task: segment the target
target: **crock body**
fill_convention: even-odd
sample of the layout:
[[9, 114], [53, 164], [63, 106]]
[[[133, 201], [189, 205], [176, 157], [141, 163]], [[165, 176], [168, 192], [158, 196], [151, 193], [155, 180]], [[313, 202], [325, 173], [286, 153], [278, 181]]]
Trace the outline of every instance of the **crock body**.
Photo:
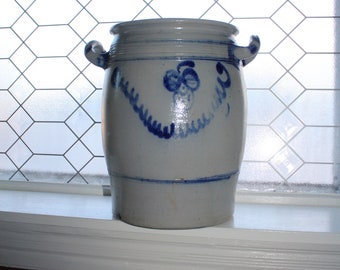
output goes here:
[[125, 222], [143, 227], [172, 229], [179, 228], [194, 228], [215, 225], [226, 221], [233, 215], [235, 190], [243, 154], [246, 123], [246, 97], [242, 68], [255, 57], [259, 47], [258, 37], [254, 37], [248, 48], [235, 45], [234, 39], [237, 29], [229, 24], [197, 20], [161, 19], [131, 22], [117, 25], [111, 30], [115, 37], [109, 52], [104, 52], [92, 45], [93, 63], [106, 69], [103, 90], [102, 136], [105, 155], [112, 186], [114, 214]]

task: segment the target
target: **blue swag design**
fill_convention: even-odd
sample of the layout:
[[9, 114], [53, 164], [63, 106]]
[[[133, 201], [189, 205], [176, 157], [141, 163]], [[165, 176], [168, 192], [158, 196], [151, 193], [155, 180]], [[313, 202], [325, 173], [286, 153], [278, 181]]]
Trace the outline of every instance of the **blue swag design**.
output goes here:
[[[130, 88], [129, 83], [121, 74], [119, 67], [115, 68], [111, 76], [111, 84], [113, 88], [118, 89], [122, 92], [129, 102], [134, 112], [138, 115], [140, 120], [150, 133], [162, 139], [179, 138], [185, 138], [192, 134], [196, 134], [209, 125], [215, 116], [215, 114], [226, 99], [227, 95], [227, 90], [230, 86], [231, 82], [228, 70], [226, 68], [220, 61], [216, 65], [216, 70], [219, 75], [217, 78], [217, 84], [214, 91], [213, 100], [211, 104], [211, 110], [207, 113], [202, 113], [201, 117], [195, 121], [193, 120], [189, 123], [181, 124], [177, 129], [174, 122], [167, 125], [165, 125], [154, 119], [153, 115], [149, 114], [149, 109], [145, 108], [144, 104], [139, 101], [139, 94], [134, 87]], [[190, 109], [193, 103], [194, 91], [198, 90], [200, 83], [199, 77], [194, 70], [195, 64], [193, 61], [183, 61], [178, 64], [177, 70], [168, 70], [163, 78], [163, 83], [166, 89], [173, 93], [173, 101], [176, 102], [178, 95], [182, 98], [184, 97], [186, 109]], [[227, 102], [227, 112], [226, 116], [228, 116], [230, 111], [230, 106]], [[186, 68], [182, 71], [180, 70], [184, 67]]]
[[152, 134], [158, 136], [156, 137], [167, 139], [171, 138], [174, 134], [175, 129], [175, 125], [171, 122], [170, 126], [166, 126], [162, 127], [162, 124], [157, 121], [153, 119], [153, 116], [149, 114], [149, 110], [146, 108], [144, 108], [144, 104], [139, 104], [139, 94], [135, 92], [134, 88], [129, 89], [129, 82], [125, 81], [125, 77], [121, 77], [121, 72], [119, 68], [120, 67], [116, 67], [113, 72], [111, 76], [111, 84], [114, 88], [119, 89], [123, 92], [124, 95], [128, 100], [134, 111], [139, 117], [139, 118], [143, 124], [148, 130]]

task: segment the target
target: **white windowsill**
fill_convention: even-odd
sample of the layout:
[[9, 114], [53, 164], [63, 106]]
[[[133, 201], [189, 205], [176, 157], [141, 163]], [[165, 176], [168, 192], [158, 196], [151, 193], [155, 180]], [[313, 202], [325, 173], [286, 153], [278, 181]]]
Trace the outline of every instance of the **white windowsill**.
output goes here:
[[238, 192], [234, 219], [222, 225], [207, 228], [187, 230], [157, 230], [135, 227], [116, 220], [112, 220], [111, 207], [111, 197], [98, 196], [96, 191], [85, 194], [72, 194], [10, 190], [0, 186], [0, 236], [0, 265], [33, 269], [200, 269], [340, 269], [340, 202], [339, 195], [322, 195], [273, 194]]

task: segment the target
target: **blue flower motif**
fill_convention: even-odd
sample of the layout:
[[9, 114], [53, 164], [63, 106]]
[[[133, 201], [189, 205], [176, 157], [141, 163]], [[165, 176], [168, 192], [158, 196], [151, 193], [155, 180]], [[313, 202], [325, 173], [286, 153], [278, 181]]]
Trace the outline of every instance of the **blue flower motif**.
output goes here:
[[[195, 65], [196, 64], [192, 61], [184, 61], [180, 63], [179, 63], [177, 67], [177, 70], [168, 70], [165, 75], [163, 79], [163, 83], [166, 89], [171, 92], [175, 92], [179, 91], [180, 87], [182, 84], [188, 89], [192, 91], [196, 91], [199, 88], [200, 82], [198, 75], [194, 69]], [[186, 68], [181, 72], [181, 67], [188, 67]]]
[[163, 79], [163, 83], [167, 90], [168, 90], [171, 92], [176, 92], [179, 88], [182, 82], [182, 79], [180, 74], [175, 70], [168, 70], [165, 75]]
[[167, 70], [163, 78], [163, 84], [165, 88], [169, 91], [173, 93], [173, 97], [174, 103], [180, 102], [182, 108], [185, 107], [188, 109], [190, 109], [193, 103], [194, 92], [199, 88], [200, 84], [200, 80], [197, 73], [193, 68], [195, 67], [195, 63], [192, 61], [181, 61], [177, 66], [177, 70]]

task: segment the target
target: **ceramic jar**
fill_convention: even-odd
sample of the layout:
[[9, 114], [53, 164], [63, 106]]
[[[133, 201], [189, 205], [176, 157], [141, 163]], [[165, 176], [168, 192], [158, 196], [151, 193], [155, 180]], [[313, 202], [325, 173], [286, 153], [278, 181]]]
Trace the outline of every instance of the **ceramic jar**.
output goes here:
[[89, 61], [105, 70], [102, 111], [102, 138], [107, 165], [111, 181], [115, 216], [128, 223], [144, 227], [173, 229], [178, 228], [192, 228], [216, 225], [229, 219], [233, 216], [235, 190], [244, 148], [246, 121], [246, 95], [242, 72], [242, 68], [255, 58], [260, 46], [259, 37], [253, 36], [248, 47], [236, 46], [234, 38], [238, 31], [233, 25], [214, 21], [190, 19], [153, 19], [116, 24], [111, 30], [114, 39], [109, 51], [105, 51], [99, 42], [91, 41], [86, 45], [85, 54]]

